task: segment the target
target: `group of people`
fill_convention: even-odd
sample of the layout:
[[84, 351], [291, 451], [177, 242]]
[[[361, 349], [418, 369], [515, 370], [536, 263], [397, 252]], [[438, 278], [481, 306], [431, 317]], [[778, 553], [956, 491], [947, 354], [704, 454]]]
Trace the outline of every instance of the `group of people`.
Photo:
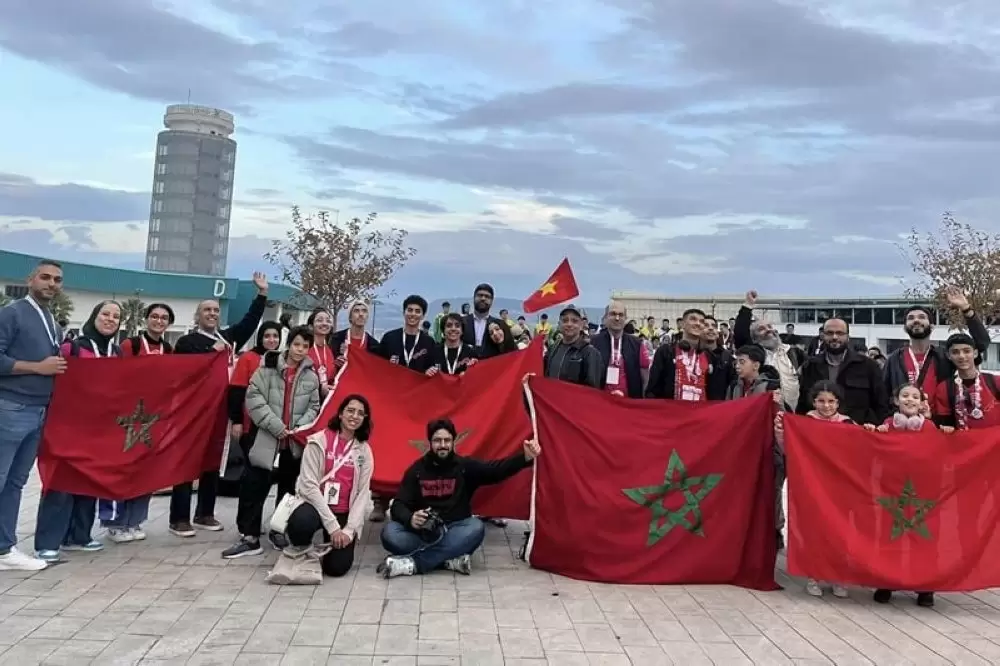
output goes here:
[[[240, 322], [220, 329], [218, 301], [206, 300], [198, 305], [194, 330], [170, 346], [162, 336], [175, 317], [168, 304], [154, 303], [145, 310], [146, 328], [139, 336], [118, 342], [122, 308], [112, 300], [97, 305], [76, 339], [65, 344], [47, 306], [63, 284], [59, 264], [45, 260], [30, 275], [28, 296], [0, 311], [0, 569], [41, 569], [67, 550], [95, 551], [105, 547], [90, 534], [96, 514], [113, 543], [143, 540], [149, 497], [117, 501], [44, 491], [39, 507], [34, 556], [17, 550], [15, 532], [21, 492], [34, 462], [54, 376], [66, 370], [65, 356], [118, 356], [228, 352], [234, 360], [227, 403], [232, 436], [245, 460], [240, 484], [237, 523], [240, 538], [221, 557], [234, 558], [262, 554], [262, 534], [291, 561], [314, 561], [324, 575], [342, 576], [352, 567], [354, 545], [366, 522], [386, 522], [380, 537], [388, 554], [379, 571], [388, 576], [420, 574], [440, 567], [469, 574], [469, 555], [483, 542], [484, 522], [471, 513], [471, 498], [477, 487], [501, 481], [531, 465], [540, 452], [538, 441], [525, 441], [522, 452], [504, 461], [476, 461], [455, 454], [456, 427], [444, 417], [427, 424], [427, 451], [405, 474], [395, 498], [372, 496], [370, 482], [377, 457], [368, 443], [375, 421], [364, 395], [344, 396], [328, 426], [302, 443], [291, 433], [317, 419], [323, 401], [353, 350], [364, 348], [393, 363], [427, 375], [464, 373], [481, 360], [522, 349], [528, 325], [491, 314], [495, 290], [487, 283], [475, 287], [469, 313], [441, 312], [428, 330], [427, 300], [414, 294], [403, 301], [402, 325], [375, 340], [366, 330], [370, 311], [362, 299], [349, 304], [347, 328], [335, 330], [333, 312], [319, 307], [305, 325], [293, 328], [263, 319], [268, 285], [263, 275], [254, 275], [258, 295]], [[879, 362], [850, 345], [848, 322], [834, 318], [824, 321], [818, 353], [808, 355], [765, 319], [753, 317], [758, 293], [751, 290], [736, 317], [724, 323], [693, 307], [651, 349], [620, 302], [609, 303], [596, 332], [579, 307], [563, 306], [555, 327], [535, 332], [548, 338], [543, 368], [546, 377], [587, 386], [622, 399], [729, 400], [770, 392], [779, 408], [774, 435], [776, 541], [783, 548], [782, 486], [784, 482], [783, 411], [882, 431], [939, 428], [947, 432], [997, 424], [997, 382], [978, 369], [989, 342], [988, 332], [959, 289], [947, 289], [946, 302], [966, 324], [939, 348], [930, 343], [932, 312], [918, 304], [907, 311], [904, 328], [910, 343]], [[179, 538], [224, 528], [214, 515], [219, 475], [214, 469], [201, 475], [193, 518], [190, 482], [172, 489], [168, 529]], [[296, 567], [276, 567], [271, 582], [294, 582]], [[272, 485], [277, 485], [275, 510], [265, 527], [263, 510]], [[824, 582], [809, 580], [808, 593], [822, 595]], [[921, 592], [917, 603], [933, 605], [933, 593]], [[877, 590], [875, 600], [887, 602], [893, 592]], [[239, 352], [256, 335], [252, 347]]]

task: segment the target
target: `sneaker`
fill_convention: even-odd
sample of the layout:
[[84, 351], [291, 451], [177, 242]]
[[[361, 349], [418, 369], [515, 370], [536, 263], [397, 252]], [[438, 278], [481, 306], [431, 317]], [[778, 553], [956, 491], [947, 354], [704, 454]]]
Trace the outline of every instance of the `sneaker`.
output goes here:
[[465, 575], [471, 575], [471, 559], [470, 555], [466, 554], [461, 556], [447, 560], [444, 564], [444, 569]]
[[272, 546], [275, 550], [282, 551], [290, 546], [290, 544], [285, 534], [271, 530], [268, 535], [268, 539]]
[[95, 540], [91, 540], [85, 544], [64, 544], [62, 548], [63, 550], [71, 552], [87, 552], [89, 553], [98, 552], [104, 549], [104, 544]]
[[384, 522], [386, 518], [386, 508], [381, 502], [377, 500], [374, 505], [373, 510], [369, 518], [370, 521], [377, 523]]
[[177, 523], [170, 523], [169, 528], [170, 533], [176, 536], [186, 538], [194, 537], [196, 533], [190, 522], [179, 522]]
[[849, 597], [848, 589], [840, 585], [832, 585], [832, 592], [835, 597], [845, 599]]
[[934, 592], [917, 592], [917, 605], [921, 607], [930, 608], [934, 606]]
[[885, 604], [890, 603], [892, 596], [892, 591], [885, 589], [876, 589], [873, 595], [873, 599], [876, 603]]
[[212, 516], [205, 517], [195, 517], [191, 524], [196, 528], [208, 531], [222, 531], [224, 528], [222, 524]]
[[[48, 564], [46, 560], [23, 553], [14, 548], [12, 548], [6, 555], [0, 555], [0, 571], [39, 571], [47, 568]], [[58, 561], [58, 551], [55, 554], [55, 561]]]
[[57, 550], [41, 550], [36, 552], [36, 558], [49, 564], [58, 563], [60, 560], [60, 552]]
[[108, 528], [107, 535], [110, 540], [115, 543], [125, 543], [133, 541], [134, 537], [131, 530], [127, 528]]
[[130, 528], [132, 540], [137, 541], [141, 541], [146, 539], [147, 535], [142, 528], [138, 527]]
[[486, 517], [482, 519], [495, 527], [504, 528], [508, 525], [506, 520], [499, 518]]
[[222, 552], [222, 558], [227, 559], [235, 559], [246, 556], [259, 555], [264, 553], [259, 540], [244, 536], [239, 542]]
[[382, 563], [378, 565], [376, 572], [386, 579], [401, 576], [413, 576], [416, 572], [415, 563], [411, 557], [397, 556], [388, 556]]
[[817, 597], [823, 597], [823, 591], [821, 586], [819, 582], [813, 579], [809, 579], [806, 584], [805, 589], [806, 593], [812, 596]]

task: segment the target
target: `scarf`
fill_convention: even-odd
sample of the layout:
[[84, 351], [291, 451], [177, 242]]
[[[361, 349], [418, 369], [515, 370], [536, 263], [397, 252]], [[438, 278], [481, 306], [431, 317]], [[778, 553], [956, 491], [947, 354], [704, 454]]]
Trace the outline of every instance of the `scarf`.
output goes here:
[[104, 307], [109, 304], [116, 304], [121, 311], [121, 306], [117, 301], [111, 300], [106, 300], [98, 303], [94, 308], [88, 319], [81, 328], [81, 341], [86, 340], [96, 354], [103, 356], [109, 356], [111, 351], [112, 346], [115, 342], [120, 328], [120, 322], [118, 327], [111, 335], [105, 335], [99, 332], [96, 327], [96, 319]]

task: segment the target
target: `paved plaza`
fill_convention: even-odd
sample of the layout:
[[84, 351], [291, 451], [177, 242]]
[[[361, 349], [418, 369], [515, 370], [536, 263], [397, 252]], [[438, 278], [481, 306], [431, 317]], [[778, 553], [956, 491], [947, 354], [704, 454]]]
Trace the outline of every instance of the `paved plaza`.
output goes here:
[[[384, 581], [373, 572], [382, 555], [375, 530], [368, 530], [353, 573], [317, 587], [275, 587], [264, 584], [264, 576], [276, 553], [225, 562], [219, 554], [234, 538], [235, 499], [221, 499], [219, 515], [227, 531], [178, 540], [166, 531], [167, 498], [155, 498], [145, 543], [112, 545], [96, 555], [70, 553], [66, 562], [34, 575], [0, 572], [0, 663], [17, 665], [230, 664], [374, 666], [495, 665], [597, 665], [884, 664], [1000, 664], [1000, 593], [939, 595], [936, 609], [917, 609], [911, 597], [899, 595], [893, 606], [877, 606], [864, 590], [852, 590], [850, 600], [811, 598], [782, 574], [783, 592], [759, 593], [726, 586], [629, 586], [588, 584], [533, 570], [514, 558], [525, 525], [513, 522], [506, 530], [489, 527], [486, 544], [474, 558], [474, 573], [469, 578], [448, 573]], [[28, 551], [40, 489], [34, 477], [21, 512], [20, 534]]]

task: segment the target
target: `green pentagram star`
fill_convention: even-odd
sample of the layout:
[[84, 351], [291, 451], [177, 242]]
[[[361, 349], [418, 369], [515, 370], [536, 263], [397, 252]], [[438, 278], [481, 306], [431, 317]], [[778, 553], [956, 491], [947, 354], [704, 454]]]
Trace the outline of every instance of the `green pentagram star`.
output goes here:
[[[409, 440], [409, 445], [419, 450], [422, 454], [427, 452], [429, 449], [429, 443], [425, 440]], [[454, 445], [456, 452], [458, 447], [471, 433], [473, 429], [467, 429], [458, 433], [455, 439]]]
[[[876, 499], [877, 503], [890, 512], [893, 518], [890, 542], [902, 537], [906, 532], [912, 531], [925, 539], [931, 539], [931, 534], [925, 522], [927, 515], [938, 503], [934, 500], [922, 499], [917, 496], [912, 480], [906, 479], [901, 494], [897, 497], [880, 497]], [[912, 517], [906, 517], [907, 509], [913, 509]]]
[[[622, 490], [626, 497], [638, 504], [651, 509], [652, 517], [650, 521], [647, 548], [655, 545], [675, 527], [680, 527], [692, 534], [704, 537], [703, 519], [700, 503], [723, 480], [724, 474], [709, 474], [702, 476], [688, 476], [685, 465], [676, 450], [672, 450], [662, 485], [638, 487]], [[685, 502], [678, 510], [670, 510], [664, 504], [665, 498], [673, 491], [681, 492]]]
[[138, 403], [131, 414], [117, 417], [116, 421], [125, 431], [125, 440], [123, 452], [127, 452], [138, 444], [144, 444], [147, 448], [152, 449], [151, 427], [160, 419], [159, 415], [150, 414], [145, 411], [143, 399], [139, 399]]

